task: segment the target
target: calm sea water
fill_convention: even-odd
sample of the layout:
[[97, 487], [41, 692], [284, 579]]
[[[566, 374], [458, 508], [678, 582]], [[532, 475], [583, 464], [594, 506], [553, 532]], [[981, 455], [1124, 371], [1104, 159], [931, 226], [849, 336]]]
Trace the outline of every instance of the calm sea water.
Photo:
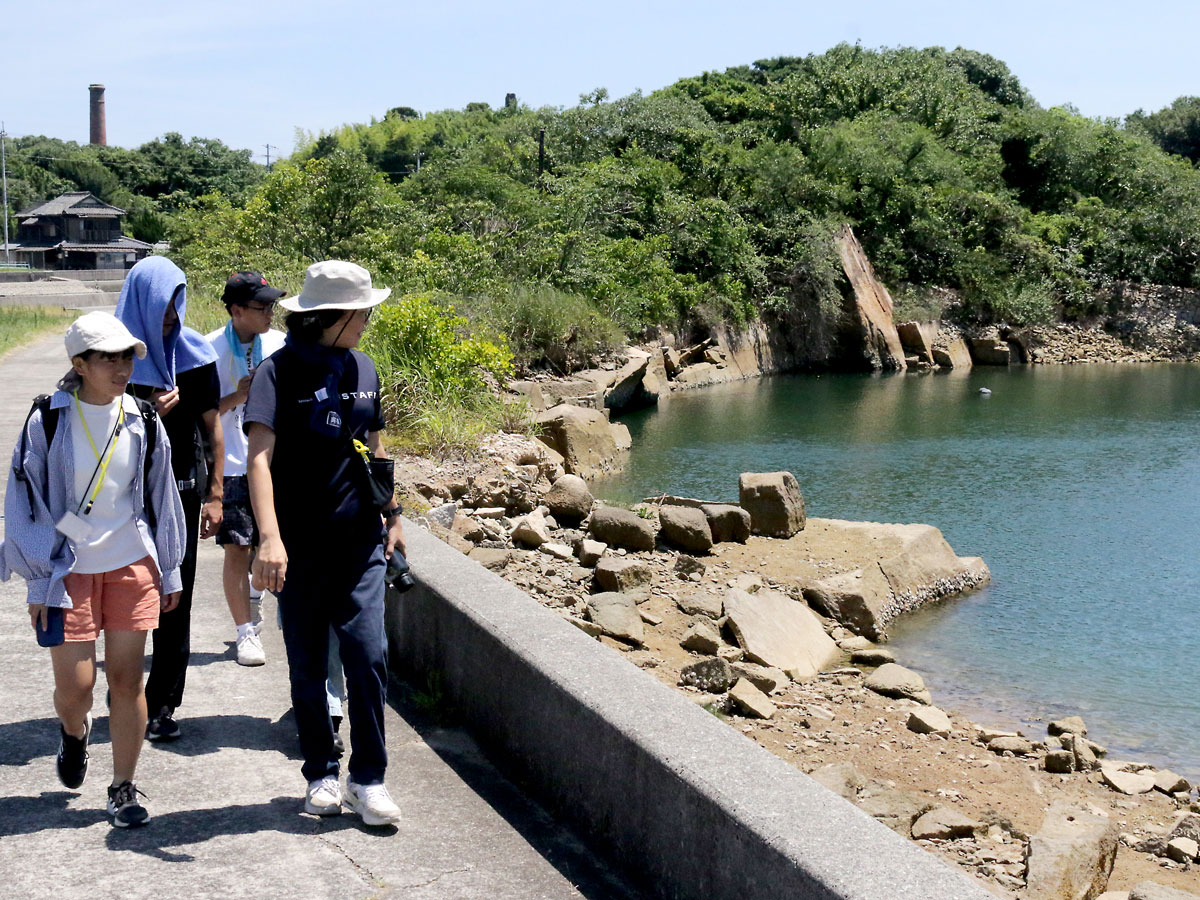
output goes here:
[[664, 492], [714, 499], [736, 499], [739, 472], [791, 470], [799, 480], [811, 516], [887, 522], [923, 522], [939, 527], [959, 555], [982, 555], [994, 576], [986, 588], [910, 615], [890, 627], [899, 661], [925, 674], [936, 701], [992, 722], [1034, 721], [1077, 712], [1085, 716], [1094, 738], [1124, 755], [1171, 766], [1185, 775], [1200, 773], [1200, 366], [1162, 364], [1150, 366], [1039, 367], [927, 376], [786, 376], [671, 396], [658, 409], [626, 417], [635, 445], [626, 475], [595, 485], [598, 495], [624, 502]]

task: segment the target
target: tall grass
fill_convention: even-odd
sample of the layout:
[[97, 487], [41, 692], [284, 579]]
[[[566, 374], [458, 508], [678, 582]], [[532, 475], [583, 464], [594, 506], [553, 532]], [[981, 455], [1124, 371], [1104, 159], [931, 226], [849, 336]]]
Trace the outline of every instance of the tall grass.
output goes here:
[[81, 313], [50, 306], [0, 306], [0, 357], [14, 348], [41, 336], [56, 331], [65, 332], [68, 324]]
[[543, 286], [515, 286], [510, 292], [466, 301], [465, 307], [473, 320], [490, 326], [507, 340], [517, 370], [548, 369], [562, 374], [595, 365], [600, 359], [624, 345], [625, 335], [619, 324], [586, 297]]
[[472, 335], [469, 321], [427, 294], [411, 294], [386, 303], [375, 312], [362, 346], [376, 364], [384, 390], [384, 404], [389, 426], [391, 444], [438, 456], [473, 446], [484, 435], [514, 423], [513, 417], [498, 394], [497, 385], [512, 372], [512, 358], [504, 343]]

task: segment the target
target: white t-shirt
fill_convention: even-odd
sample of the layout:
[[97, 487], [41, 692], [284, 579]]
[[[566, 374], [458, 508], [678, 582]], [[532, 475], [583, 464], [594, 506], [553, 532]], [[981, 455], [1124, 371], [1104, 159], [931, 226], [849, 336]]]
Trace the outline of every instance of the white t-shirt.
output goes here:
[[[225, 477], [246, 475], [248, 444], [243, 428], [244, 404], [240, 404], [221, 415], [221, 421], [225, 444]], [[239, 370], [222, 328], [205, 335], [218, 355], [217, 366], [220, 382], [220, 391], [222, 398], [236, 392]], [[284, 346], [285, 333], [272, 329], [262, 335], [262, 358], [265, 359]], [[252, 344], [246, 344], [247, 353], [246, 366], [253, 372], [252, 362], [249, 358], [249, 351]]]
[[[123, 424], [91, 512], [85, 515], [86, 503], [100, 478], [96, 454], [107, 457], [106, 445], [116, 423], [122, 404], [126, 404], [126, 410], [140, 416], [135, 401], [123, 395], [105, 406], [72, 402], [65, 412], [71, 417], [71, 443], [74, 461], [74, 495], [79, 514], [91, 527], [90, 537], [85, 541], [72, 542], [77, 560], [72, 572], [90, 574], [114, 571], [148, 556], [133, 515], [133, 480], [139, 475], [135, 441]], [[87, 428], [80, 419], [80, 410]]]

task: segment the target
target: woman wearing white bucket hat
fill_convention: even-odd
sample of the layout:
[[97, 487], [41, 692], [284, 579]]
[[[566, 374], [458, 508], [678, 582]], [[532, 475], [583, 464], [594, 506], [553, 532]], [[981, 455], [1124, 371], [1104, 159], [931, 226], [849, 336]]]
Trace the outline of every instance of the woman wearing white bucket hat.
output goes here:
[[[290, 674], [292, 698], [308, 785], [304, 810], [317, 815], [339, 815], [344, 803], [370, 825], [395, 824], [400, 815], [384, 784], [387, 759], [383, 720], [387, 679], [387, 646], [383, 620], [386, 564], [394, 551], [405, 552], [398, 507], [387, 491], [372, 493], [366, 475], [369, 465], [359, 451], [383, 459], [379, 434], [383, 427], [379, 377], [369, 357], [356, 349], [372, 311], [391, 292], [372, 287], [370, 274], [360, 266], [344, 261], [326, 261], [309, 266], [301, 294], [278, 301], [288, 312], [286, 346], [259, 365], [243, 414], [249, 440], [247, 469], [251, 499], [260, 534], [260, 547], [252, 570], [261, 586], [278, 594]], [[330, 626], [338, 638], [348, 694], [352, 750], [345, 790], [340, 790], [339, 764], [325, 691]]]

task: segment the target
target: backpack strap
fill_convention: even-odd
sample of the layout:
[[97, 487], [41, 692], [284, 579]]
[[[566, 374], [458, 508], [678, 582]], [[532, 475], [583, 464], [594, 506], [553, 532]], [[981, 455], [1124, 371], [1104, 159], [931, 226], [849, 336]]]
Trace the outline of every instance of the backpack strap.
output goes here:
[[51, 395], [41, 394], [34, 398], [21, 431], [19, 457], [13, 469], [15, 478], [24, 485], [26, 490], [31, 522], [35, 518], [33, 506], [34, 495], [33, 486], [25, 471], [24, 462], [27, 444], [27, 433], [30, 418], [35, 410], [40, 410], [47, 448], [51, 443], [57, 428], [59, 410], [50, 408]]
[[146, 435], [145, 450], [142, 469], [143, 473], [143, 491], [144, 509], [149, 527], [153, 532], [156, 528], [156, 516], [151, 497], [150, 470], [150, 464], [158, 439], [158, 418], [154, 404], [147, 400], [135, 397], [144, 425]]

